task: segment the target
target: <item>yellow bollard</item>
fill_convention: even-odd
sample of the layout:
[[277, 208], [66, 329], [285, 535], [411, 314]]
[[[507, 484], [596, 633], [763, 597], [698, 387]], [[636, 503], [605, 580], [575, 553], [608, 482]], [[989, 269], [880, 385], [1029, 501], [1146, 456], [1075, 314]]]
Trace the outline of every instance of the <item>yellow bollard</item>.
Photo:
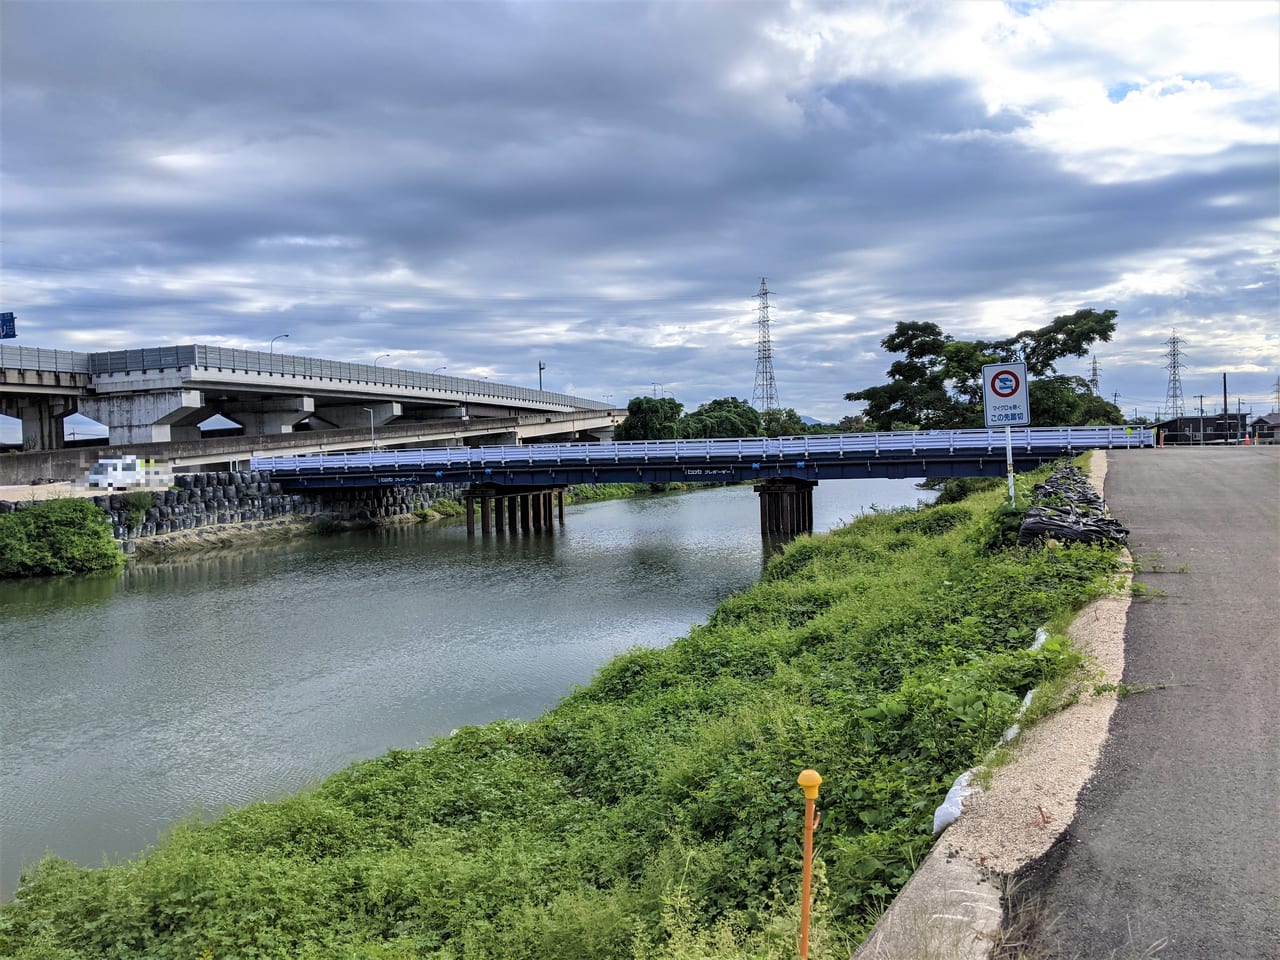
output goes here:
[[807, 960], [809, 953], [809, 934], [813, 847], [813, 834], [816, 826], [815, 807], [822, 778], [816, 770], [807, 769], [801, 772], [797, 780], [805, 795], [804, 836], [802, 878], [799, 956], [802, 960]]

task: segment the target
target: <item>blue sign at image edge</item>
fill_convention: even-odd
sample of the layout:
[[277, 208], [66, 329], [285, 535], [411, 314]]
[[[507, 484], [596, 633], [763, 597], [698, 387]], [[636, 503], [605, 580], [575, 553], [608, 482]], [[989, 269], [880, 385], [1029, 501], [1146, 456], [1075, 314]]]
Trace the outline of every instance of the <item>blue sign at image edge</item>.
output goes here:
[[15, 313], [0, 313], [0, 339], [16, 338]]

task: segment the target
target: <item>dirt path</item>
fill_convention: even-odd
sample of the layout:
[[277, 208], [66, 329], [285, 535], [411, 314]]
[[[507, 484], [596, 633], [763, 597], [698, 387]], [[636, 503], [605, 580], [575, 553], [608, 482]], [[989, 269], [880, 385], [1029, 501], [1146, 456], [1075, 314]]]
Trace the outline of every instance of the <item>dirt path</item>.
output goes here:
[[0, 500], [16, 502], [74, 497], [92, 497], [112, 492], [100, 489], [91, 489], [66, 482], [48, 484], [0, 486]]

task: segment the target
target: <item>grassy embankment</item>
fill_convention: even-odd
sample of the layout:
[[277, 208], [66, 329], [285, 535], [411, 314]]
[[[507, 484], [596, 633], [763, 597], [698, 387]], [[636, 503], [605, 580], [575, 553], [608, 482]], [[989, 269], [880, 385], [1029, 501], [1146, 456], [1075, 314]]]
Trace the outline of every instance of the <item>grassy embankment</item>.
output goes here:
[[723, 603], [706, 623], [666, 648], [623, 654], [538, 721], [466, 728], [432, 746], [359, 763], [294, 799], [253, 805], [208, 824], [179, 824], [152, 852], [132, 862], [93, 871], [51, 859], [29, 873], [16, 901], [0, 910], [0, 955], [33, 960], [85, 958], [569, 958], [767, 958], [794, 956], [802, 799], [794, 778], [804, 766], [823, 773], [813, 958], [844, 956], [929, 848], [932, 812], [956, 774], [980, 760], [1015, 716], [1024, 691], [1081, 666], [1061, 636], [1030, 652], [1032, 631], [1110, 589], [1117, 554], [1093, 547], [989, 550], [1002, 494], [997, 488], [952, 505], [871, 516], [828, 535], [800, 538], [770, 564], [760, 583]]

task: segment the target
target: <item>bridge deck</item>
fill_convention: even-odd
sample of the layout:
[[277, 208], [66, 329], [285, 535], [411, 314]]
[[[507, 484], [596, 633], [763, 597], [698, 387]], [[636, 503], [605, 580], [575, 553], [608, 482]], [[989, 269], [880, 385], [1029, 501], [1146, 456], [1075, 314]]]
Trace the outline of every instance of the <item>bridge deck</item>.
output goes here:
[[[430, 448], [252, 459], [250, 468], [270, 471], [277, 480], [291, 487], [362, 486], [446, 480], [501, 485], [570, 484], [592, 482], [711, 482], [771, 477], [817, 480], [854, 477], [995, 476], [1006, 472], [1004, 430], [953, 430], [821, 435], [781, 438], [750, 438]], [[1141, 427], [1073, 427], [1069, 428], [1015, 428], [1012, 433], [1015, 469], [1029, 469], [1043, 462], [1095, 448], [1133, 448], [1154, 446], [1153, 434]]]

